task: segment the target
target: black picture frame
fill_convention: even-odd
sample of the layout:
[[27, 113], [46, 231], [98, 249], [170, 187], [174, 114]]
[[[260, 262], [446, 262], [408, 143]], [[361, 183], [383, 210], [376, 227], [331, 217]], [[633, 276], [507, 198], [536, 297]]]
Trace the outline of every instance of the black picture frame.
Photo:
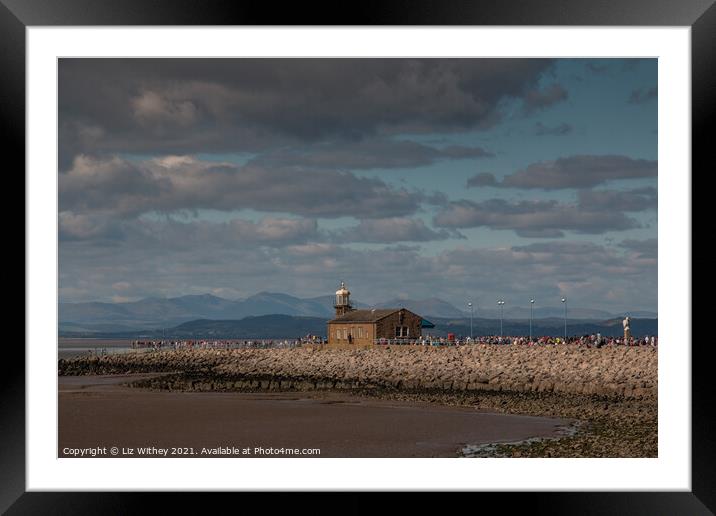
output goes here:
[[[139, 25], [468, 25], [691, 26], [692, 57], [692, 170], [706, 169], [706, 159], [711, 143], [706, 130], [716, 102], [716, 7], [713, 0], [506, 0], [500, 2], [477, 0], [400, 0], [364, 1], [354, 4], [333, 3], [333, 7], [306, 3], [244, 3], [215, 0], [0, 0], [0, 116], [7, 153], [15, 156], [18, 169], [25, 166], [25, 29], [30, 26]], [[531, 512], [558, 514], [711, 514], [716, 511], [715, 442], [708, 424], [714, 389], [707, 357], [709, 342], [692, 345], [692, 492], [588, 493], [487, 493], [479, 496], [502, 503], [509, 497], [511, 509], [515, 503], [529, 507]], [[27, 493], [25, 487], [25, 350], [13, 345], [5, 350], [6, 369], [0, 380], [3, 384], [0, 425], [0, 509], [8, 514], [129, 514], [145, 511], [151, 498], [160, 497], [166, 513], [173, 504], [187, 511], [206, 504], [177, 493]], [[353, 495], [353, 503], [342, 505], [352, 512], [373, 506], [374, 502]], [[302, 497], [303, 502], [291, 502], [294, 508], [314, 504], [313, 497]], [[412, 499], [425, 508], [423, 497], [417, 496]], [[249, 503], [253, 495], [243, 494], [243, 503]], [[274, 502], [281, 502], [284, 497], [275, 495]]]

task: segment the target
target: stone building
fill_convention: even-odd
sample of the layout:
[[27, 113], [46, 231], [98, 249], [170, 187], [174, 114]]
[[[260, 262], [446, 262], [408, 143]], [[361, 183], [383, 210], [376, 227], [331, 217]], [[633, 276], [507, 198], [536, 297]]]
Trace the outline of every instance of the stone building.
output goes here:
[[350, 303], [350, 293], [343, 282], [340, 289], [336, 293], [336, 302], [334, 306], [336, 313], [336, 317], [328, 322], [328, 345], [350, 345], [365, 346], [374, 344], [379, 339], [394, 341], [405, 341], [417, 339], [421, 336], [423, 327], [433, 327], [430, 323], [422, 319], [422, 317], [404, 308], [373, 309], [355, 310]]

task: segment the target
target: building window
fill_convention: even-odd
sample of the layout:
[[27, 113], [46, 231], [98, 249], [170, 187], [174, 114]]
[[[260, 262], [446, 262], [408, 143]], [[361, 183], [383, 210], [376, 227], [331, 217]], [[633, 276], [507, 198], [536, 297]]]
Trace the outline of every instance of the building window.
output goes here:
[[407, 326], [396, 326], [395, 332], [395, 336], [398, 337], [408, 337], [409, 335], [409, 330]]

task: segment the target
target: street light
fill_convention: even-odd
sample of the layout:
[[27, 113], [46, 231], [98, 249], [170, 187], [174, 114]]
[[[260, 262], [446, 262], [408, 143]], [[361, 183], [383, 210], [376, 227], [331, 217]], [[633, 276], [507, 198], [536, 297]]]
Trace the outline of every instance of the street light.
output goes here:
[[561, 301], [564, 305], [564, 337], [566, 343], [567, 337], [567, 301], [566, 297], [562, 297]]
[[532, 342], [532, 330], [533, 312], [533, 306], [535, 302], [535, 299], [533, 298], [531, 299], [530, 300], [530, 342]]
[[506, 301], [502, 300], [498, 300], [497, 303], [500, 307], [500, 337], [502, 340], [503, 334], [503, 307]]
[[471, 342], [473, 339], [473, 303], [468, 301], [468, 305], [470, 309], [470, 336]]

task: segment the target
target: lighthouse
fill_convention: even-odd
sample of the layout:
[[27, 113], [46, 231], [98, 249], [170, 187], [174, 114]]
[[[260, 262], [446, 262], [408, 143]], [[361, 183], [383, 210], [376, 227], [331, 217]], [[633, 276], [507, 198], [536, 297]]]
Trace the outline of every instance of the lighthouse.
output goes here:
[[328, 345], [370, 346], [377, 344], [404, 344], [413, 343], [422, 336], [422, 328], [434, 328], [433, 324], [425, 320], [420, 316], [402, 307], [396, 308], [383, 308], [355, 309], [351, 304], [349, 291], [343, 281], [335, 294], [335, 318], [327, 322]]
[[350, 303], [350, 293], [346, 287], [344, 282], [341, 282], [341, 286], [336, 292], [336, 299], [334, 307], [336, 312], [336, 317], [339, 317], [353, 310], [353, 309]]

